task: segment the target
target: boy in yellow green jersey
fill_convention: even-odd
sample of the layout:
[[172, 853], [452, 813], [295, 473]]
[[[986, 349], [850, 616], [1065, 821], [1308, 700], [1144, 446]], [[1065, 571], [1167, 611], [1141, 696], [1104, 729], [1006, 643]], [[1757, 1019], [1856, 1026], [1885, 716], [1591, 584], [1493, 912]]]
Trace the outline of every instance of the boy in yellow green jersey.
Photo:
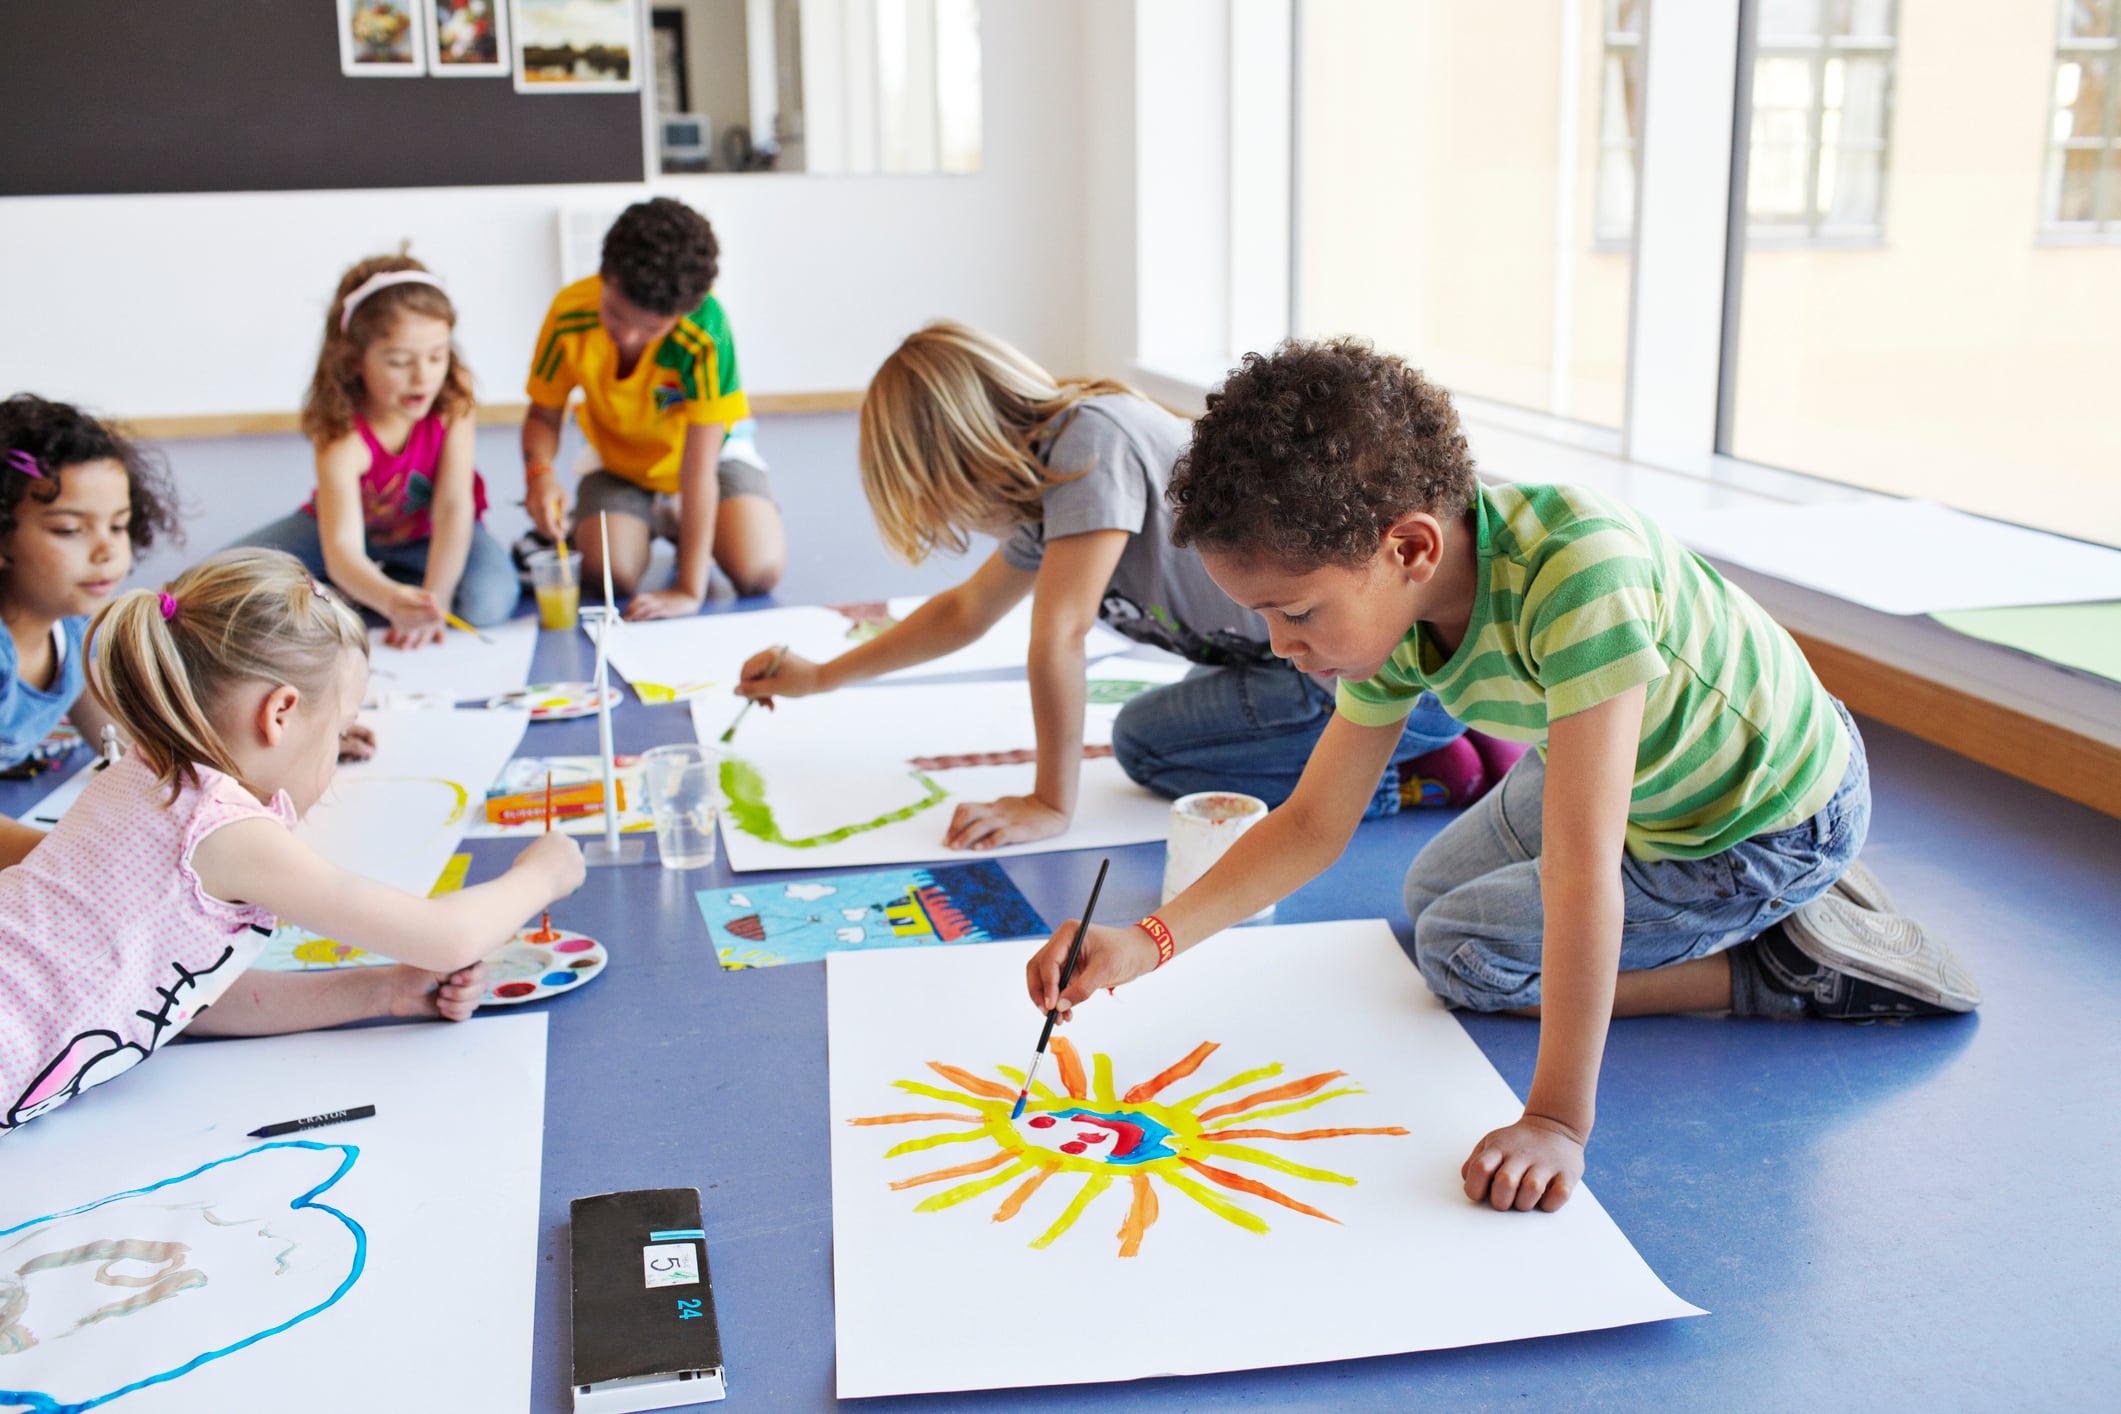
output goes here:
[[1424, 690], [1473, 729], [1535, 746], [1495, 789], [1420, 851], [1404, 882], [1417, 960], [1430, 987], [1453, 1005], [1540, 1018], [1538, 1062], [1523, 1118], [1478, 1140], [1460, 1172], [1467, 1196], [1500, 1209], [1558, 1208], [1581, 1179], [1609, 1018], [1686, 1010], [1859, 1020], [1970, 1011], [1980, 993], [1950, 950], [1901, 915], [1856, 857], [1869, 826], [1870, 790], [1861, 736], [1782, 628], [1641, 513], [1583, 489], [1534, 485], [1481, 486], [1449, 398], [1399, 360], [1344, 339], [1251, 355], [1209, 404], [1169, 485], [1175, 544], [1197, 546], [1207, 571], [1234, 601], [1265, 616], [1275, 653], [1339, 681], [1336, 710], [1290, 799], [1236, 843], [1202, 880], [1135, 928], [1091, 928], [1066, 994], [1057, 985], [1068, 927], [1027, 966], [1033, 1003], [1073, 1007], [1098, 988], [1128, 981], [1302, 885], [1341, 853], [1404, 717]]
[[[612, 581], [632, 620], [694, 613], [707, 593], [711, 571], [718, 564], [741, 595], [765, 593], [777, 582], [785, 562], [785, 534], [753, 436], [754, 430], [726, 314], [712, 292], [719, 249], [708, 220], [675, 199], [658, 198], [627, 208], [605, 236], [600, 274], [567, 286], [554, 299], [539, 336], [526, 389], [531, 403], [522, 434], [528, 508], [539, 534], [555, 542], [568, 531], [567, 506], [553, 465], [568, 399], [579, 389], [578, 422], [586, 438], [573, 529], [585, 583], [599, 583], [604, 567], [598, 512], [608, 512]], [[636, 594], [657, 536], [676, 541], [678, 563], [670, 588]]]

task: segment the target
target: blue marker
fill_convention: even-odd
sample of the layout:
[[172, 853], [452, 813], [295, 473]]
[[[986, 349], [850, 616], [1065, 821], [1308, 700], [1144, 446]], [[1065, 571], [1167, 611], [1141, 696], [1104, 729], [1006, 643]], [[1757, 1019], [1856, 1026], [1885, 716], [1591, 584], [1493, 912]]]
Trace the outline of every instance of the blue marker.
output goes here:
[[[1109, 857], [1102, 861], [1088, 903], [1079, 921], [1059, 979], [1058, 992], [1065, 993], [1078, 962], [1083, 939], [1096, 905], [1109, 865]], [[1025, 1084], [1011, 1112], [1012, 1122], [1021, 1116], [1027, 1104], [1038, 1066], [1046, 1053], [1051, 1034], [1060, 1013], [1057, 1005], [1048, 1011]]]

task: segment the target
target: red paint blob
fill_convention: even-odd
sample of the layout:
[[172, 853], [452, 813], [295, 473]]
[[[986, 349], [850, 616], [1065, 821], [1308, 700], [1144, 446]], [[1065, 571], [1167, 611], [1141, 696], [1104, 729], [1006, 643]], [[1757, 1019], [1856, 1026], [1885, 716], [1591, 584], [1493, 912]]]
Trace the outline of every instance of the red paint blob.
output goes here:
[[1061, 1152], [1073, 1155], [1078, 1155], [1084, 1152], [1086, 1146], [1080, 1141], [1070, 1141], [1059, 1146]]
[[493, 988], [494, 995], [504, 998], [515, 998], [529, 995], [537, 989], [533, 984], [525, 982], [511, 982]]
[[1029, 1120], [1030, 1127], [1043, 1129], [1052, 1127], [1056, 1122], [1054, 1117], [1050, 1115], [1038, 1115]]

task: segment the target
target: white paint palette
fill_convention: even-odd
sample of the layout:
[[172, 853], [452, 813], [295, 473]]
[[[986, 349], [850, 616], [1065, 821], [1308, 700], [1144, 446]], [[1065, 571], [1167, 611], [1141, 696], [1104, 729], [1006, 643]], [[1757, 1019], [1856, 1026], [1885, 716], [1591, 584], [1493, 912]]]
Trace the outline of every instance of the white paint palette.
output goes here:
[[578, 718], [596, 712], [605, 703], [616, 707], [622, 699], [621, 690], [615, 686], [607, 686], [601, 704], [593, 683], [582, 681], [533, 684], [493, 697], [488, 704], [489, 708], [527, 710], [533, 722]]
[[487, 958], [489, 988], [481, 1006], [514, 1005], [542, 1000], [581, 988], [602, 973], [610, 958], [602, 944], [577, 933], [555, 927], [548, 936], [537, 926], [519, 931], [502, 949]]

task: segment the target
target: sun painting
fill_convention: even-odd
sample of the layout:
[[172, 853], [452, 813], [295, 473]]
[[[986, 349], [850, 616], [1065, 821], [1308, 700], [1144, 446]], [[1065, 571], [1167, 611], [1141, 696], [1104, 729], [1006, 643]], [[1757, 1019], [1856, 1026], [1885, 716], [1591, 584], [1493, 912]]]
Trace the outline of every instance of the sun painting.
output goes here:
[[886, 1150], [886, 1159], [961, 1144], [993, 1147], [979, 1159], [894, 1180], [894, 1192], [963, 1179], [918, 1201], [915, 1212], [939, 1212], [1013, 1184], [992, 1216], [995, 1223], [1012, 1220], [1046, 1183], [1079, 1183], [1059, 1215], [1029, 1246], [1043, 1250], [1069, 1231], [1107, 1191], [1119, 1186], [1128, 1202], [1117, 1234], [1119, 1257], [1134, 1257], [1160, 1214], [1159, 1184], [1242, 1230], [1264, 1234], [1270, 1224], [1247, 1200], [1263, 1202], [1332, 1223], [1338, 1219], [1276, 1186], [1303, 1183], [1353, 1186], [1354, 1176], [1303, 1164], [1259, 1146], [1406, 1134], [1404, 1127], [1262, 1128], [1263, 1122], [1309, 1111], [1361, 1090], [1335, 1070], [1277, 1083], [1284, 1067], [1277, 1063], [1249, 1069], [1179, 1099], [1158, 1098], [1200, 1069], [1220, 1043], [1208, 1041], [1156, 1075], [1119, 1093], [1108, 1055], [1093, 1052], [1089, 1073], [1066, 1037], [1050, 1042], [1063, 1090], [1038, 1082], [1020, 1119], [1009, 1117], [1025, 1076], [1010, 1066], [995, 1067], [1004, 1080], [988, 1080], [954, 1064], [928, 1063], [948, 1087], [908, 1079], [893, 1082], [900, 1091], [955, 1107], [949, 1110], [886, 1114], [850, 1119], [855, 1126], [950, 1124], [969, 1125], [907, 1139]]

